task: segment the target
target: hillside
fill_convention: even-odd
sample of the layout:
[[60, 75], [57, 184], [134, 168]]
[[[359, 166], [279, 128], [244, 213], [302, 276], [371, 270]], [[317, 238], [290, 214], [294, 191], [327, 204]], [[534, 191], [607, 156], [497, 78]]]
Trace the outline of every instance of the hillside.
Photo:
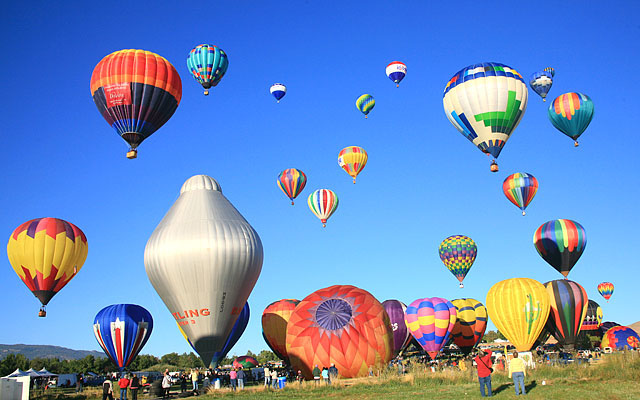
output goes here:
[[4, 344], [0, 344], [0, 360], [5, 358], [8, 354], [23, 354], [27, 359], [42, 358], [55, 358], [67, 360], [80, 359], [92, 354], [95, 357], [105, 357], [104, 353], [95, 351], [79, 350], [75, 350], [63, 347], [48, 345], [34, 345], [16, 344], [10, 345]]
[[632, 324], [628, 325], [628, 327], [634, 330], [640, 335], [640, 321], [639, 321]]

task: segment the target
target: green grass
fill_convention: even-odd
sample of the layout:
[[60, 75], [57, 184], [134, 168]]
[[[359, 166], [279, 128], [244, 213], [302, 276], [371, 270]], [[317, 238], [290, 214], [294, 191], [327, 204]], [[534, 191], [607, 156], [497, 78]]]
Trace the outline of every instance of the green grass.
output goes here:
[[[339, 380], [330, 386], [314, 386], [313, 382], [305, 382], [301, 387], [296, 383], [289, 383], [285, 389], [276, 391], [265, 389], [261, 386], [250, 386], [244, 391], [232, 392], [228, 389], [217, 390], [195, 398], [200, 399], [340, 399], [369, 400], [404, 399], [426, 398], [433, 399], [480, 399], [479, 387], [474, 370], [464, 372], [451, 370], [433, 373], [417, 366], [403, 376], [399, 376], [393, 371], [388, 371], [377, 377]], [[542, 366], [528, 372], [525, 382], [528, 393], [527, 399], [601, 399], [605, 400], [640, 399], [640, 353], [626, 354], [609, 355], [603, 362], [593, 365]], [[492, 379], [494, 398], [516, 398], [512, 382], [504, 372], [494, 372]], [[75, 400], [84, 398], [93, 399], [99, 397], [79, 397]]]

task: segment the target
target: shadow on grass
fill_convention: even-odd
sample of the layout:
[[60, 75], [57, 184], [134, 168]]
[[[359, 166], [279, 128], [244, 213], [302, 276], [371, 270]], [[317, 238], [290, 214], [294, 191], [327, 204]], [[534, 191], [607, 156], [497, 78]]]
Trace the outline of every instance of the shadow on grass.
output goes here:
[[510, 386], [512, 385], [508, 384], [502, 384], [494, 389], [493, 390], [493, 395], [495, 395], [503, 391], [509, 387]]

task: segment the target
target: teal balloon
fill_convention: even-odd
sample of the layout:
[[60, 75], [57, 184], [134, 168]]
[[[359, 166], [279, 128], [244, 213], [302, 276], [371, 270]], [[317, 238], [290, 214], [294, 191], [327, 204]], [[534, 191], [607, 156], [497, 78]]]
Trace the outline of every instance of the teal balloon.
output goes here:
[[575, 140], [575, 145], [578, 145], [577, 139], [586, 129], [589, 125], [593, 117], [594, 111], [594, 106], [592, 100], [585, 94], [573, 92], [569, 92], [558, 96], [550, 105], [548, 111], [549, 119], [556, 128], [566, 135]]
[[219, 82], [226, 73], [229, 64], [227, 55], [223, 50], [216, 46], [208, 44], [201, 44], [191, 50], [187, 59], [187, 65], [192, 76], [202, 85], [205, 90], [204, 94], [208, 96], [208, 89], [217, 86]]

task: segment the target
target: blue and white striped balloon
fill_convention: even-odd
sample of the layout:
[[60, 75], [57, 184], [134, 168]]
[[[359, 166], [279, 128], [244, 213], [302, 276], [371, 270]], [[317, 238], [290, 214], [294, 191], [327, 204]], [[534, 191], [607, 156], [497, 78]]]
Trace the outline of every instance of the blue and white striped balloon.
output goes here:
[[276, 99], [278, 103], [279, 103], [281, 99], [285, 96], [287, 89], [285, 85], [280, 83], [274, 83], [270, 88], [270, 92]]
[[400, 81], [405, 77], [407, 70], [407, 66], [403, 63], [398, 61], [394, 61], [387, 65], [386, 70], [386, 74], [396, 85], [398, 88]]
[[553, 81], [551, 73], [546, 71], [542, 71], [532, 74], [531, 76], [529, 84], [533, 91], [534, 91], [543, 98], [543, 101], [546, 101], [546, 97], [548, 93], [551, 88]]

